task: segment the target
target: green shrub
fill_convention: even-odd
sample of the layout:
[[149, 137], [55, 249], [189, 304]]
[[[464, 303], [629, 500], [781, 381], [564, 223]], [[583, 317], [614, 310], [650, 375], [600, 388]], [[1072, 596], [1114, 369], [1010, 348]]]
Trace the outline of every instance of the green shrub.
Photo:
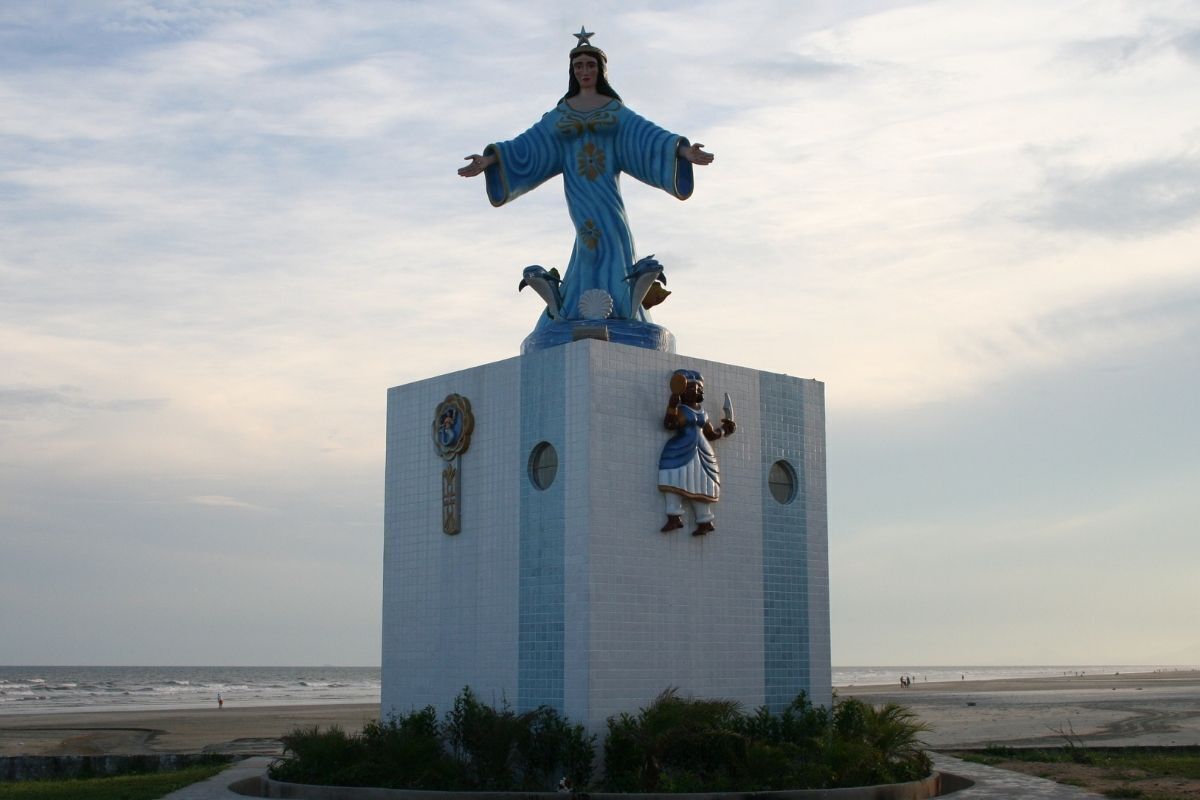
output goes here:
[[549, 707], [543, 706], [518, 718], [516, 742], [516, 768], [522, 779], [522, 788], [533, 791], [556, 787], [560, 776], [565, 775], [574, 787], [585, 787], [591, 782], [595, 752], [594, 747], [595, 737], [588, 735], [583, 725], [572, 725]]
[[486, 790], [497, 790], [514, 786], [514, 777], [512, 768], [517, 732], [517, 720], [505, 701], [500, 711], [479, 701], [468, 686], [456, 698], [453, 707], [447, 714], [445, 726], [446, 738], [454, 756], [465, 767], [470, 785]]
[[606, 788], [611, 791], [654, 792], [704, 791], [708, 787], [724, 787], [734, 777], [745, 772], [748, 740], [738, 729], [740, 714], [738, 705], [730, 701], [681, 698], [672, 687], [662, 693], [636, 716], [624, 713], [608, 720], [608, 735], [605, 742]]
[[504, 700], [498, 709], [479, 701], [467, 686], [456, 699], [453, 708], [447, 713], [444, 729], [447, 744], [464, 769], [466, 781], [470, 786], [484, 790], [518, 789], [528, 791], [551, 790], [557, 787], [559, 777], [567, 775], [574, 786], [585, 787], [591, 780], [594, 756], [594, 736], [588, 736], [582, 725], [571, 725], [552, 708], [545, 706], [517, 715]]
[[403, 788], [452, 789], [458, 784], [459, 766], [446, 752], [442, 745], [436, 710], [431, 706], [402, 717], [392, 716], [385, 722], [370, 722], [364, 728], [362, 734], [366, 762], [370, 767], [359, 772], [353, 785], [385, 786], [389, 788]]
[[921, 748], [920, 734], [928, 729], [911, 711], [894, 703], [888, 703], [877, 708], [852, 698], [837, 702], [833, 714], [833, 735], [830, 746], [829, 759], [834, 786], [868, 785], [916, 780], [929, 774], [932, 764]]
[[323, 731], [316, 725], [305, 728], [297, 728], [282, 738], [285, 756], [291, 754], [283, 763], [272, 767], [272, 775], [280, 780], [303, 783], [324, 782], [338, 784], [340, 778], [359, 769], [364, 759], [365, 749], [361, 735], [348, 735], [341, 727], [334, 725]]
[[[916, 780], [929, 774], [931, 766], [918, 737], [925, 728], [911, 711], [891, 703], [877, 708], [853, 699], [836, 702], [832, 710], [813, 706], [802, 693], [778, 715], [763, 707], [746, 714], [732, 701], [680, 697], [675, 689], [668, 689], [636, 714], [623, 713], [608, 719], [604, 746], [606, 773], [601, 790], [615, 792], [671, 792], [754, 791], [855, 786]], [[552, 791], [563, 774], [578, 791], [591, 786], [596, 739], [547, 706], [517, 714], [503, 701], [499, 708], [483, 703], [466, 687], [440, 722], [433, 707], [366, 725], [361, 733], [348, 735], [338, 727], [297, 729], [283, 738], [286, 758], [272, 766], [271, 776], [280, 780], [317, 784], [441, 790]]]
[[854, 699], [837, 702], [832, 712], [813, 706], [802, 693], [779, 715], [763, 707], [744, 715], [734, 702], [681, 698], [670, 688], [636, 715], [624, 713], [609, 719], [605, 742], [606, 790], [631, 792], [752, 791], [853, 786], [916, 780], [928, 775], [932, 765], [920, 746], [919, 735], [926, 729], [909, 710], [891, 703], [877, 709]]
[[349, 735], [336, 726], [324, 731], [317, 727], [297, 729], [283, 738], [285, 757], [271, 767], [271, 778], [282, 781], [328, 785], [445, 790], [512, 790], [538, 791], [555, 789], [561, 775], [568, 775], [574, 786], [585, 787], [592, 779], [595, 737], [587, 735], [582, 725], [571, 725], [548, 706], [518, 715], [505, 703], [498, 709], [481, 702], [469, 688], [464, 688], [440, 724], [434, 707], [367, 724], [361, 733]]

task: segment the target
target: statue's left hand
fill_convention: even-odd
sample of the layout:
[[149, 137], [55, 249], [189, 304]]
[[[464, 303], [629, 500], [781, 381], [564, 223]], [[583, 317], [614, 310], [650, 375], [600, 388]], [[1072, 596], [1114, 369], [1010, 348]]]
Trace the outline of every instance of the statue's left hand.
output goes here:
[[473, 177], [482, 173], [490, 166], [496, 162], [496, 157], [490, 154], [481, 156], [477, 154], [473, 154], [463, 159], [471, 163], [457, 170], [459, 175], [465, 177]]
[[734, 421], [725, 419], [726, 420], [721, 420], [721, 426], [725, 436], [730, 436], [735, 432], [736, 428]]
[[714, 159], [714, 155], [702, 150], [704, 144], [696, 143], [689, 146], [679, 146], [678, 155], [693, 164], [702, 166], [710, 164]]

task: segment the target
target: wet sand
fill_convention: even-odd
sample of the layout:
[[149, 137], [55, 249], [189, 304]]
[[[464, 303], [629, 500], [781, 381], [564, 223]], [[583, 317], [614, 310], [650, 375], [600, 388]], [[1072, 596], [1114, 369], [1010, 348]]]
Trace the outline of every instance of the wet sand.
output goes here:
[[932, 747], [983, 747], [993, 743], [1014, 746], [1051, 746], [1065, 744], [1064, 732], [1091, 746], [1144, 745], [1200, 745], [1200, 671], [1161, 672], [933, 683], [916, 682], [912, 687], [888, 686], [837, 687], [839, 697], [855, 697], [874, 704], [896, 702], [908, 707], [933, 729], [922, 738]]
[[[1064, 744], [1060, 731], [1073, 734], [1088, 745], [1200, 745], [1200, 671], [932, 683], [919, 682], [907, 690], [896, 686], [837, 687], [839, 697], [856, 697], [874, 704], [893, 701], [909, 707], [934, 729], [923, 737], [932, 748], [981, 747], [991, 744], [1043, 746]], [[0, 756], [25, 755], [189, 753], [277, 754], [281, 749], [277, 738], [298, 726], [338, 724], [350, 732], [379, 717], [379, 705], [372, 703], [292, 706], [203, 709], [0, 715]]]
[[300, 706], [237, 707], [227, 703], [225, 708], [170, 710], [120, 711], [0, 715], [0, 756], [27, 755], [112, 755], [170, 753], [276, 754], [282, 751], [278, 738], [299, 726], [338, 724], [347, 731], [359, 731], [364, 724], [379, 717], [379, 704], [335, 704]]

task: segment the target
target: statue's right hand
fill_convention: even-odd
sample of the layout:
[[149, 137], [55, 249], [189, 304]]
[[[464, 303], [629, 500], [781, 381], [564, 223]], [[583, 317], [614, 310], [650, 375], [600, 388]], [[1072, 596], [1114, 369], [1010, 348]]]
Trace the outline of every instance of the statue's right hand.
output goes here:
[[471, 163], [458, 170], [458, 174], [463, 177], [474, 177], [485, 171], [495, 160], [494, 156], [484, 156], [477, 154], [473, 154], [464, 158]]

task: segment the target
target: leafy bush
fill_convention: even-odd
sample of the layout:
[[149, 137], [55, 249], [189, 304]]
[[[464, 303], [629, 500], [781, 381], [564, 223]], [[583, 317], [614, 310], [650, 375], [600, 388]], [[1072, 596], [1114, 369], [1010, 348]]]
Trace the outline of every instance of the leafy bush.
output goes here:
[[729, 701], [680, 698], [674, 689], [668, 689], [636, 716], [624, 713], [608, 720], [608, 734], [605, 741], [606, 789], [610, 791], [645, 792], [673, 792], [700, 791], [725, 785], [746, 763], [746, 738], [737, 730], [738, 704]]
[[[930, 773], [931, 765], [918, 737], [926, 729], [909, 710], [891, 703], [877, 708], [853, 699], [836, 702], [832, 710], [813, 706], [803, 693], [778, 715], [763, 707], [747, 715], [732, 701], [680, 697], [675, 689], [668, 689], [635, 714], [625, 713], [609, 718], [604, 746], [606, 773], [601, 790], [615, 792], [672, 792], [751, 791], [856, 786], [916, 780]], [[442, 790], [541, 791], [554, 789], [560, 776], [566, 775], [576, 790], [591, 785], [596, 739], [547, 706], [519, 714], [502, 702], [499, 708], [481, 702], [469, 688], [464, 688], [440, 723], [433, 707], [367, 725], [361, 733], [348, 735], [338, 727], [297, 729], [284, 738], [286, 758], [272, 767], [272, 778], [316, 784]]]
[[499, 710], [479, 701], [469, 688], [464, 688], [440, 725], [436, 710], [432, 707], [366, 725], [361, 733], [348, 735], [335, 725], [324, 731], [317, 727], [297, 729], [283, 737], [285, 757], [270, 768], [272, 779], [311, 784], [442, 790], [552, 790], [562, 775], [567, 775], [575, 786], [584, 786], [591, 781], [595, 737], [587, 735], [582, 725], [571, 725], [548, 706], [517, 715], [504, 702]]
[[348, 735], [340, 726], [334, 725], [324, 732], [316, 725], [306, 728], [297, 728], [282, 738], [285, 754], [290, 754], [289, 758], [281, 764], [273, 766], [272, 773], [277, 779], [293, 782], [323, 782], [326, 777], [331, 784], [341, 783], [345, 776], [361, 768], [366, 750], [362, 735]]
[[594, 736], [588, 736], [582, 725], [571, 725], [553, 709], [545, 706], [518, 715], [503, 701], [499, 709], [480, 702], [468, 687], [461, 692], [447, 716], [444, 728], [447, 744], [462, 767], [471, 786], [486, 790], [518, 789], [532, 791], [556, 788], [560, 775], [566, 775], [574, 786], [586, 786], [591, 779], [594, 756]]
[[930, 773], [931, 762], [920, 746], [919, 734], [929, 729], [911, 711], [894, 703], [888, 703], [877, 708], [852, 698], [836, 704], [833, 716], [834, 733], [829, 754], [833, 785], [840, 786], [877, 784], [917, 780]]
[[832, 712], [811, 705], [803, 693], [780, 714], [773, 714], [764, 707], [744, 715], [734, 702], [681, 698], [671, 688], [636, 715], [625, 713], [609, 719], [605, 744], [606, 790], [635, 792], [750, 791], [856, 786], [916, 780], [930, 773], [931, 763], [920, 747], [919, 734], [926, 729], [910, 711], [891, 703], [877, 709], [854, 699], [837, 702]]
[[385, 722], [372, 722], [365, 726], [362, 733], [366, 763], [371, 765], [370, 770], [352, 776], [355, 782], [346, 785], [386, 786], [392, 788], [453, 789], [457, 784], [458, 766], [442, 747], [436, 710], [431, 706], [402, 717], [391, 717]]

